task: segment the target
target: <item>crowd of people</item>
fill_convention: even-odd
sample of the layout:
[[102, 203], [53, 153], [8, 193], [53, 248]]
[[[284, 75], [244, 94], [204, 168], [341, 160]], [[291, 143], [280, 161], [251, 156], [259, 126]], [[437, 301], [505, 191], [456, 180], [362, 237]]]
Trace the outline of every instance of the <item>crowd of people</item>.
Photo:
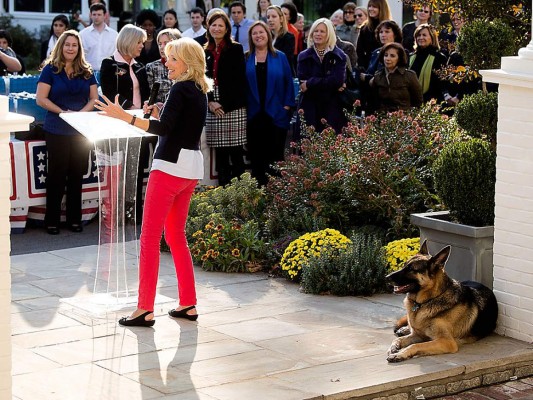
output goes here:
[[[267, 184], [269, 176], [277, 174], [271, 165], [283, 159], [291, 120], [297, 117], [296, 128], [302, 121], [320, 131], [328, 125], [340, 133], [347, 122], [343, 92], [356, 86], [365, 113], [401, 110], [416, 107], [432, 99], [452, 109], [465, 94], [477, 90], [476, 84], [449, 84], [440, 78], [438, 71], [448, 64], [461, 65], [462, 59], [454, 49], [454, 43], [465, 21], [458, 11], [451, 16], [451, 26], [438, 33], [432, 24], [433, 13], [430, 4], [414, 8], [414, 20], [402, 26], [393, 20], [387, 0], [369, 0], [367, 8], [348, 2], [328, 18], [321, 18], [306, 26], [304, 17], [291, 1], [275, 6], [268, 0], [259, 0], [251, 18], [247, 18], [247, 7], [240, 1], [232, 2], [226, 11], [214, 7], [206, 14], [205, 7], [192, 7], [189, 14], [190, 28], [181, 33], [176, 12], [172, 9], [165, 11], [161, 17], [153, 10], [142, 10], [134, 17], [135, 24], [125, 24], [118, 33], [106, 23], [109, 14], [104, 0], [90, 0], [90, 20], [80, 32], [69, 30], [69, 18], [60, 14], [52, 20], [49, 38], [41, 45], [42, 69], [37, 92], [37, 103], [48, 111], [44, 123], [49, 149], [48, 186], [67, 187], [67, 226], [74, 231], [82, 231], [79, 194], [86, 145], [82, 136], [60, 120], [58, 113], [93, 109], [97, 74], [103, 95], [129, 110], [142, 109], [155, 82], [159, 83], [157, 103], [161, 109], [175, 83], [169, 76], [166, 49], [169, 43], [186, 38], [192, 39], [203, 48], [206, 65], [205, 75], [214, 82], [208, 94], [205, 133], [208, 146], [214, 149], [215, 163], [220, 185], [225, 185], [245, 171], [244, 156], [249, 160], [252, 173], [261, 186]], [[6, 72], [22, 71], [22, 66], [11, 46], [9, 33], [0, 29], [0, 67]], [[59, 211], [64, 191], [51, 189], [47, 198], [46, 226], [50, 235], [59, 233]], [[143, 141], [139, 164], [144, 165], [149, 156], [148, 147]], [[139, 167], [137, 200], [142, 199], [143, 173]], [[142, 216], [142, 201], [138, 201], [137, 218]], [[71, 155], [64, 157], [64, 149], [71, 149]]]

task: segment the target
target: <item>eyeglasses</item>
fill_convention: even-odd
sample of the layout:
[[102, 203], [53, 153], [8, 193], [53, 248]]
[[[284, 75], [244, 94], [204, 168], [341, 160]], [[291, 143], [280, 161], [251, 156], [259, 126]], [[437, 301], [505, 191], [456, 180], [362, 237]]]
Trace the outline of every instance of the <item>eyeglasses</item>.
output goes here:
[[352, 10], [346, 10], [345, 9], [344, 14], [353, 14], [356, 12]]
[[364, 17], [364, 14], [355, 14], [355, 17], [359, 18]]
[[428, 10], [419, 9], [418, 12], [425, 13], [429, 14], [431, 12]]

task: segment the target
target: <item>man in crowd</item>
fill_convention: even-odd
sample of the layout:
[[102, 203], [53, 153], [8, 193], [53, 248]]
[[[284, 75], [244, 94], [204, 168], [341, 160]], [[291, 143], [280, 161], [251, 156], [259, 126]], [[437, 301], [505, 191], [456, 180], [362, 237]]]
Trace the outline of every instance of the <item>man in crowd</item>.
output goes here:
[[104, 22], [107, 11], [106, 6], [100, 3], [91, 4], [90, 12], [92, 24], [80, 32], [80, 35], [84, 49], [86, 58], [95, 71], [99, 71], [103, 59], [112, 55], [116, 49], [116, 40], [118, 33]]
[[232, 36], [235, 41], [239, 43], [243, 46], [243, 51], [245, 52], [249, 51], [248, 34], [249, 29], [253, 22], [252, 20], [246, 19], [246, 8], [244, 4], [239, 1], [235, 1], [229, 5], [229, 11], [230, 17], [232, 21]]
[[182, 37], [196, 38], [205, 34], [206, 30], [203, 24], [204, 24], [205, 14], [203, 10], [199, 7], [194, 7], [190, 12], [191, 28], [187, 29], [182, 33]]

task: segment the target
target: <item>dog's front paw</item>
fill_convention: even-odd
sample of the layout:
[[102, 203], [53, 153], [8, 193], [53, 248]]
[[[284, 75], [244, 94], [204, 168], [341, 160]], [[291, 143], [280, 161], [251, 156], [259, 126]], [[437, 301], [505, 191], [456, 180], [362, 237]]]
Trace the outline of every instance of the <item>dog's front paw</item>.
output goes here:
[[388, 356], [395, 354], [399, 352], [401, 348], [400, 341], [398, 340], [394, 340], [396, 341], [393, 341], [388, 351]]
[[400, 352], [393, 354], [389, 353], [387, 359], [388, 362], [391, 363], [395, 363], [407, 360], [409, 357], [406, 356], [404, 352]]
[[397, 337], [400, 337], [409, 335], [411, 332], [409, 326], [404, 326], [395, 330], [394, 332]]

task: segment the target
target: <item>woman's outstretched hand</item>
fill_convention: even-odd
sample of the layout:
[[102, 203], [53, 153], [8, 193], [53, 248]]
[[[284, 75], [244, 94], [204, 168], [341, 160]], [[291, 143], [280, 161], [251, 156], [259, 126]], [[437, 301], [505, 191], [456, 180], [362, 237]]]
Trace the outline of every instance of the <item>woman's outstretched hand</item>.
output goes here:
[[96, 100], [95, 104], [95, 108], [99, 110], [98, 114], [106, 116], [113, 118], [122, 120], [129, 123], [132, 118], [131, 114], [127, 113], [120, 105], [118, 100], [119, 96], [118, 93], [115, 97], [115, 101], [113, 102], [104, 95], [101, 95], [105, 102], [99, 101], [101, 100]]

